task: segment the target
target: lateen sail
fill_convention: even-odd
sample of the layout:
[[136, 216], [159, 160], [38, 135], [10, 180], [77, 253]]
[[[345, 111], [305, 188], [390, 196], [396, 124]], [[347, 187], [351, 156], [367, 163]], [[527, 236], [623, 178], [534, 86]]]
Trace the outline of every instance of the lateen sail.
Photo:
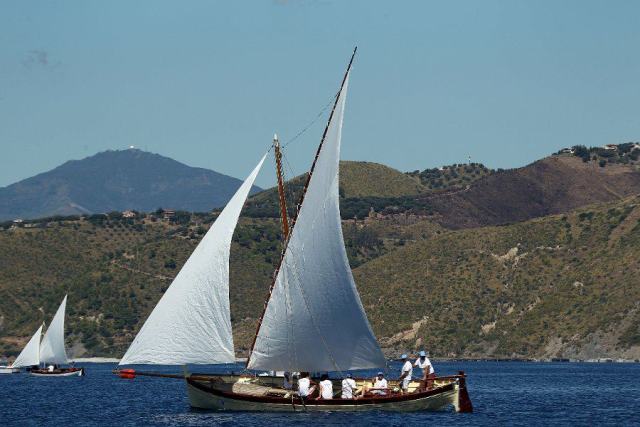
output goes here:
[[247, 366], [251, 369], [302, 371], [341, 371], [385, 366], [385, 360], [368, 322], [354, 282], [344, 247], [339, 210], [339, 158], [344, 107], [348, 80], [347, 76], [340, 94], [314, 169], [305, 197], [295, 224]]
[[266, 153], [253, 171], [240, 187], [203, 238], [156, 306], [121, 360], [119, 365], [132, 364], [163, 364], [167, 365], [232, 363], [235, 359], [230, 315], [229, 294], [229, 260], [231, 241], [242, 208], [257, 175], [266, 157]]
[[67, 357], [64, 344], [64, 322], [67, 298], [66, 294], [62, 302], [50, 324], [42, 340], [40, 348], [40, 362], [47, 364], [62, 364], [67, 363]]
[[30, 366], [39, 365], [40, 361], [40, 342], [42, 335], [43, 324], [41, 325], [25, 346], [21, 352], [17, 357], [11, 366], [12, 367], [25, 367]]

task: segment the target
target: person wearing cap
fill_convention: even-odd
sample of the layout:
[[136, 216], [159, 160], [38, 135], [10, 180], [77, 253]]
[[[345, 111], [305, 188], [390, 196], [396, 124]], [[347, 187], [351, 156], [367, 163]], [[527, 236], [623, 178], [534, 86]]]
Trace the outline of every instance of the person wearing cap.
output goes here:
[[382, 373], [381, 371], [377, 373], [377, 377], [373, 379], [374, 385], [374, 389], [371, 394], [386, 395], [387, 393], [388, 385], [387, 381], [384, 377], [383, 371]]
[[354, 399], [354, 393], [356, 389], [357, 385], [351, 374], [347, 373], [345, 378], [342, 381], [342, 390], [341, 399]]
[[401, 384], [401, 388], [404, 393], [408, 392], [409, 384], [412, 378], [413, 365], [408, 359], [407, 354], [402, 354], [401, 357], [403, 365], [401, 369], [401, 374], [398, 380]]
[[422, 379], [422, 383], [425, 388], [431, 388], [433, 381], [430, 379], [435, 376], [435, 372], [433, 367], [428, 357], [429, 354], [423, 350], [419, 352], [419, 358], [415, 360], [414, 367], [422, 369], [423, 374]]
[[429, 374], [434, 373], [433, 367], [428, 357], [428, 353], [423, 350], [419, 352], [419, 358], [415, 360], [414, 366], [419, 368], [423, 370], [423, 380], [425, 380]]

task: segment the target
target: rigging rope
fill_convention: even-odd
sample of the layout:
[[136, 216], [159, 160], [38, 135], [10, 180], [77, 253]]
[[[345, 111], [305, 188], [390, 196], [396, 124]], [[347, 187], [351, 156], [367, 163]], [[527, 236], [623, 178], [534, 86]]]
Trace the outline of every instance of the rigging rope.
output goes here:
[[339, 91], [338, 94], [334, 95], [329, 102], [325, 105], [311, 122], [310, 122], [300, 131], [293, 137], [286, 142], [287, 143], [282, 144], [282, 148], [284, 148], [295, 141], [308, 130], [321, 118], [328, 108], [334, 104], [335, 100], [339, 94]]

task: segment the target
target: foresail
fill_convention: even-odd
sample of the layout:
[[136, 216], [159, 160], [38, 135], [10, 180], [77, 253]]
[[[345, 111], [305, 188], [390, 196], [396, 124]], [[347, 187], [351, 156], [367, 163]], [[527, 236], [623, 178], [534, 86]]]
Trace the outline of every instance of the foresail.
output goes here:
[[42, 335], [43, 324], [41, 325], [25, 346], [21, 352], [14, 361], [11, 366], [16, 368], [21, 367], [26, 367], [30, 366], [39, 365], [40, 361], [40, 342]]
[[235, 361], [230, 315], [229, 298], [229, 260], [231, 241], [242, 208], [258, 173], [266, 157], [266, 153], [258, 164], [234, 195], [198, 245], [150, 315], [120, 362], [120, 365], [131, 364], [161, 364], [166, 365], [230, 363]]
[[302, 205], [293, 230], [247, 366], [251, 369], [302, 371], [341, 371], [385, 366], [385, 360], [368, 322], [354, 282], [344, 247], [339, 209], [338, 174], [340, 145], [345, 99], [348, 83], [347, 75], [324, 140]]
[[64, 344], [64, 325], [67, 297], [66, 294], [62, 302], [54, 316], [42, 340], [40, 348], [40, 362], [47, 364], [62, 364], [67, 363], [67, 357]]

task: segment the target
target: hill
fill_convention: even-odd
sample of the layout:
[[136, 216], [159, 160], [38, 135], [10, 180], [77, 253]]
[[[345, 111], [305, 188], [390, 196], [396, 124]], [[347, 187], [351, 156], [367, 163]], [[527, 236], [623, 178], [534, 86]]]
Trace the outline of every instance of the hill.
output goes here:
[[207, 169], [190, 167], [169, 158], [135, 149], [118, 151], [106, 151], [84, 159], [69, 161], [54, 169], [0, 189], [0, 220], [19, 218], [37, 218], [46, 216], [109, 212], [130, 209], [142, 211], [151, 211], [160, 207], [193, 211], [207, 211], [223, 205], [228, 201], [240, 184], [240, 180]]
[[362, 265], [354, 271], [366, 308], [377, 334], [386, 346], [399, 349], [427, 347], [439, 355], [482, 357], [564, 357], [587, 358], [610, 357], [640, 358], [640, 262], [640, 198], [634, 197], [615, 203], [584, 208], [566, 215], [556, 215], [501, 227], [487, 227], [448, 232], [407, 245]]
[[[415, 178], [387, 166], [370, 162], [340, 161], [340, 183], [341, 207], [347, 211], [342, 218], [353, 218], [351, 211], [344, 204], [360, 203], [369, 199], [394, 200], [399, 197], [413, 197], [425, 190], [424, 186]], [[273, 187], [256, 194], [250, 198], [244, 211], [245, 215], [254, 217], [271, 218], [279, 217], [279, 203], [277, 189]], [[294, 177], [286, 182], [287, 203], [291, 214], [295, 213], [294, 208], [299, 199], [306, 181], [306, 174]], [[365, 216], [369, 209], [369, 205], [365, 209]]]
[[[344, 222], [343, 229], [354, 276], [376, 335], [389, 353], [426, 346], [438, 356], [507, 357], [640, 357], [640, 289], [637, 285], [640, 271], [640, 198], [635, 197], [612, 203], [586, 207], [565, 215], [554, 215], [506, 226], [493, 226], [451, 231], [420, 217], [388, 217]], [[41, 320], [50, 318], [63, 294], [69, 291], [68, 342], [73, 355], [119, 356], [214, 218], [212, 214], [192, 214], [170, 223], [151, 215], [135, 218], [103, 216], [36, 223], [30, 228], [14, 227], [0, 232], [0, 354], [15, 354]], [[246, 355], [280, 250], [279, 223], [274, 219], [243, 218], [234, 236], [231, 259], [231, 307], [237, 354]]]
[[434, 215], [434, 219], [447, 228], [464, 228], [511, 223], [563, 212], [567, 212], [588, 204], [614, 201], [638, 193], [640, 189], [640, 173], [636, 165], [613, 163], [601, 168], [597, 162], [585, 162], [574, 156], [550, 156], [522, 168], [500, 171], [481, 178], [464, 190], [441, 194], [425, 194], [419, 197], [416, 206], [425, 208]]

